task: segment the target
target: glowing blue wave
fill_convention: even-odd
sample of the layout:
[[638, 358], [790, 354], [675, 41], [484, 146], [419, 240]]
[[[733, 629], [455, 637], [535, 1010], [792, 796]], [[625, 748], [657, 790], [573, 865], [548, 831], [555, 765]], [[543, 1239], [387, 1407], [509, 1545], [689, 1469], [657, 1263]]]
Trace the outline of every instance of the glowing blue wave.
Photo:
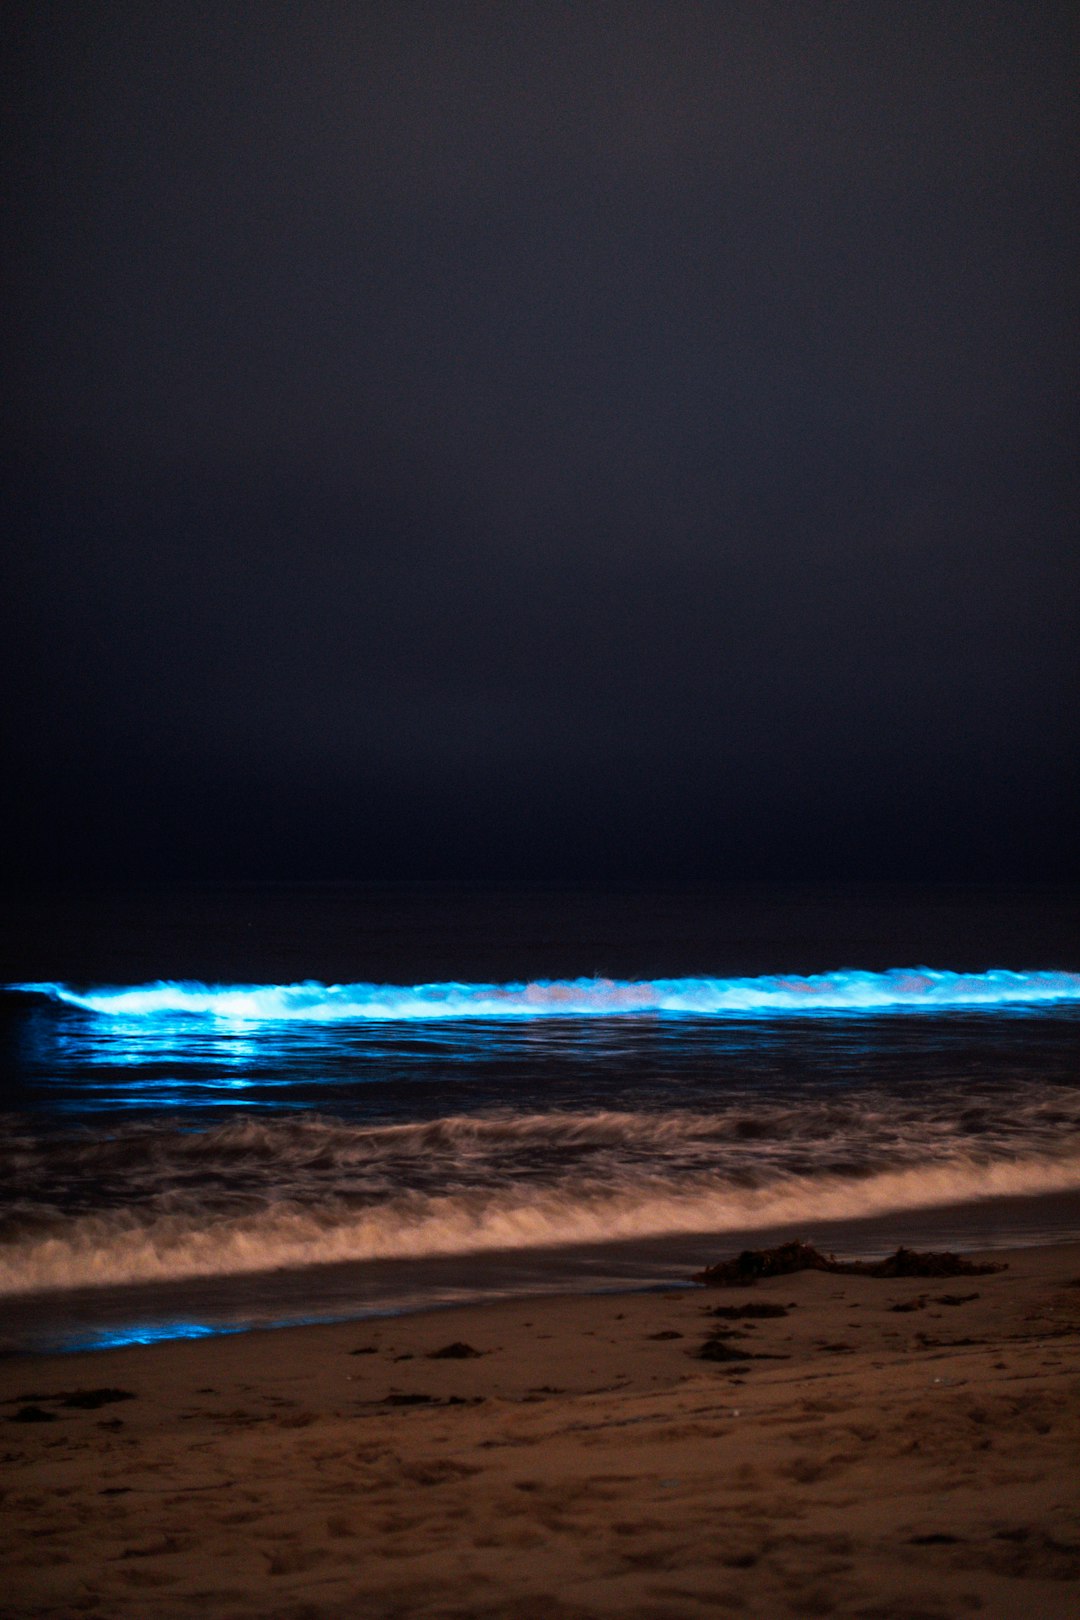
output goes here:
[[619, 982], [602, 978], [499, 984], [440, 983], [403, 986], [364, 984], [329, 985], [313, 982], [285, 985], [210, 986], [198, 983], [161, 981], [149, 985], [79, 991], [58, 983], [21, 984], [9, 987], [25, 993], [37, 993], [105, 1017], [126, 1020], [191, 1018], [233, 1024], [496, 1018], [604, 1018], [637, 1014], [679, 1014], [715, 1016], [883, 1013], [900, 1010], [988, 1009], [1042, 1005], [1080, 1004], [1080, 973], [1056, 971], [1018, 972], [999, 968], [973, 975], [918, 967], [877, 972], [849, 970], [813, 975], [722, 979], [703, 977]]

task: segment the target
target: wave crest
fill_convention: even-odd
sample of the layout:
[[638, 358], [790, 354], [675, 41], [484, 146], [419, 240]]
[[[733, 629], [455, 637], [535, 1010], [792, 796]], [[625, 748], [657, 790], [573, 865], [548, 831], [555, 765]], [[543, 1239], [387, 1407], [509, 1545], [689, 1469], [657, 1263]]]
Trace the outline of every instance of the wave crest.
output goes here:
[[616, 1017], [637, 1014], [681, 1014], [704, 1016], [847, 1014], [1080, 1004], [1080, 973], [997, 969], [968, 974], [939, 969], [915, 968], [883, 971], [844, 970], [807, 976], [713, 977], [620, 981], [601, 978], [497, 984], [439, 983], [402, 986], [368, 984], [211, 985], [164, 980], [140, 986], [78, 990], [56, 981], [9, 986], [105, 1017], [130, 1020], [188, 1018], [244, 1025], [298, 1021], [312, 1023], [375, 1020], [438, 1020], [456, 1018]]
[[0, 1294], [235, 1274], [336, 1262], [415, 1258], [707, 1232], [714, 1233], [890, 1213], [1000, 1196], [1074, 1190], [1080, 1186], [1080, 1157], [1035, 1157], [988, 1163], [972, 1158], [856, 1176], [784, 1176], [759, 1186], [718, 1185], [712, 1178], [634, 1177], [617, 1187], [580, 1187], [571, 1199], [565, 1186], [460, 1189], [433, 1195], [414, 1191], [360, 1212], [332, 1202], [311, 1210], [281, 1199], [239, 1214], [134, 1209], [86, 1214], [54, 1223], [39, 1220], [0, 1252]]

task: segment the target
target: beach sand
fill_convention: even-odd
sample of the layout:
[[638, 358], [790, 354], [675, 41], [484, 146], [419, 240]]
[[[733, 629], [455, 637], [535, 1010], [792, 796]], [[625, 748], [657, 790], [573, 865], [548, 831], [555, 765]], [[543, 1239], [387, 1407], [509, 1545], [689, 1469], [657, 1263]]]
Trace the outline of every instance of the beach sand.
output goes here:
[[[11, 1356], [0, 1364], [4, 1616], [484, 1617], [559, 1620], [590, 1616], [858, 1616], [870, 1620], [977, 1615], [1047, 1620], [1080, 1613], [1080, 1244], [994, 1254], [1009, 1264], [999, 1275], [899, 1281], [805, 1272], [739, 1288], [524, 1300], [389, 1318], [61, 1356]], [[751, 1358], [698, 1359], [709, 1336]], [[779, 1308], [755, 1319], [712, 1315], [747, 1305]]]

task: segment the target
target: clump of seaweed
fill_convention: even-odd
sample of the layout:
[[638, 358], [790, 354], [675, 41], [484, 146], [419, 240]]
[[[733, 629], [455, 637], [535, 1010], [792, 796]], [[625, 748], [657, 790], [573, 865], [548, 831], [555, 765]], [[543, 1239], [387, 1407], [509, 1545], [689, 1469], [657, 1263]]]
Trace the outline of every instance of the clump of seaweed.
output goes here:
[[919, 1252], [902, 1246], [881, 1261], [842, 1261], [823, 1255], [811, 1245], [800, 1241], [791, 1241], [771, 1249], [745, 1250], [731, 1260], [723, 1261], [696, 1274], [692, 1281], [711, 1287], [751, 1286], [760, 1279], [807, 1270], [890, 1279], [918, 1277], [945, 1277], [992, 1274], [1007, 1269], [1003, 1264], [973, 1261], [949, 1252]]

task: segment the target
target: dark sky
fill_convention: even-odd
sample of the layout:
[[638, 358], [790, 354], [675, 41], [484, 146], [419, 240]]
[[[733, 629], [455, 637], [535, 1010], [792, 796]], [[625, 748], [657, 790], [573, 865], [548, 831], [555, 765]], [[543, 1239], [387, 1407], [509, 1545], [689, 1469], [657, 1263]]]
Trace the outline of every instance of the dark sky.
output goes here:
[[1077, 872], [1077, 640], [1076, 7], [1011, 0], [484, 3], [42, 0], [5, 6], [8, 424], [5, 439], [10, 624], [3, 639], [15, 872], [41, 879], [76, 876], [467, 877], [1054, 877]]

